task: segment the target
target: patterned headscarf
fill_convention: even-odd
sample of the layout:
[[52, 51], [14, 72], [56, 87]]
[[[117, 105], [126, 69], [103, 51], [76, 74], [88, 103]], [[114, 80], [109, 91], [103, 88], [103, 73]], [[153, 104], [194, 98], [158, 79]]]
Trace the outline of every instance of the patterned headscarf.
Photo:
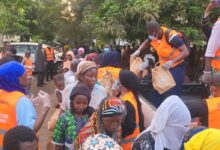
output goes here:
[[25, 69], [22, 65], [15, 61], [12, 61], [0, 66], [0, 89], [4, 90], [8, 92], [18, 91], [24, 93], [22, 94], [26, 94], [26, 92], [24, 88], [20, 83], [19, 81], [19, 77], [20, 77], [25, 73]]
[[87, 138], [82, 147], [82, 150], [122, 150], [122, 149], [118, 144], [118, 143], [108, 136], [104, 134], [98, 134], [91, 136], [88, 138]]
[[[77, 149], [79, 149], [88, 137], [99, 133], [104, 134], [106, 134], [106, 132], [103, 127], [102, 118], [102, 117], [108, 115], [106, 116], [123, 115], [125, 118], [126, 113], [126, 109], [124, 104], [123, 101], [120, 100], [116, 98], [105, 98], [100, 104], [98, 109], [90, 118], [84, 127], [83, 127], [78, 135], [78, 136], [74, 143], [74, 147]], [[118, 133], [112, 133], [111, 139], [112, 138], [119, 143], [120, 137], [118, 137]]]

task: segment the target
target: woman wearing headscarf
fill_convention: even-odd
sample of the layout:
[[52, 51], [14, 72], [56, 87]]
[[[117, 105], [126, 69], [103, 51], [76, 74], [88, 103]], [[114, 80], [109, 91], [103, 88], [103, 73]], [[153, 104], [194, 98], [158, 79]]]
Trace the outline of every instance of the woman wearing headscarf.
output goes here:
[[85, 53], [85, 49], [82, 47], [80, 47], [77, 52], [76, 60], [77, 59], [79, 59], [81, 62], [83, 60]]
[[56, 126], [54, 130], [53, 142], [55, 145], [55, 150], [73, 149], [73, 147], [72, 143], [75, 139], [80, 130], [81, 130], [86, 123], [93, 112], [93, 108], [89, 107], [89, 103], [91, 98], [91, 91], [87, 85], [83, 83], [80, 83], [76, 85], [76, 86], [72, 91], [72, 92], [70, 96], [71, 101], [70, 103], [71, 109], [63, 114], [62, 115], [58, 120], [56, 124]]
[[88, 139], [87, 137], [86, 141], [83, 143], [82, 150], [123, 150], [119, 145], [118, 143], [108, 136], [104, 134], [96, 134], [92, 136], [91, 135]]
[[123, 149], [127, 150], [131, 149], [133, 142], [138, 135], [144, 130], [144, 120], [142, 111], [141, 104], [139, 100], [138, 93], [139, 88], [140, 90], [140, 81], [134, 73], [130, 71], [125, 70], [121, 70], [119, 74], [119, 83], [120, 97], [124, 102], [125, 100], [125, 104], [128, 111], [127, 116], [125, 120], [122, 125], [122, 145]]
[[94, 52], [95, 53], [89, 53], [85, 58], [86, 61], [92, 61], [96, 63], [97, 65], [99, 61], [98, 54]]
[[38, 132], [44, 121], [51, 105], [50, 102], [50, 98], [48, 94], [42, 91], [38, 92], [38, 97], [33, 100], [34, 103], [42, 102], [43, 104], [42, 112], [37, 116], [37, 114], [33, 104], [30, 99], [29, 99], [25, 96], [26, 94], [25, 87], [28, 83], [27, 81], [27, 77], [25, 72], [25, 68], [20, 64], [14, 61], [12, 61], [7, 63], [0, 66], [0, 115], [0, 121], [0, 130], [2, 131], [0, 135], [0, 148], [1, 150], [3, 136], [5, 132], [12, 128], [19, 125], [23, 125], [28, 127], [32, 129], [36, 132]]
[[190, 112], [182, 101], [178, 96], [170, 96], [162, 103], [158, 109], [157, 108], [156, 114], [152, 121], [150, 126], [138, 136], [133, 145], [132, 150], [162, 150], [166, 149], [171, 150], [179, 150], [180, 148], [185, 135], [189, 129], [189, 125], [191, 121], [191, 119]]
[[87, 140], [86, 139], [93, 135], [101, 133], [101, 134], [105, 134], [112, 138], [113, 139], [118, 143], [120, 143], [120, 138], [121, 124], [125, 117], [126, 113], [126, 109], [124, 104], [123, 101], [122, 101], [117, 98], [106, 98], [101, 102], [97, 111], [93, 113], [93, 114], [86, 124], [82, 129], [78, 135], [77, 139], [74, 142], [74, 148], [77, 150], [81, 148], [83, 143]]
[[[83, 61], [79, 63], [77, 67], [76, 77], [78, 81], [79, 82], [87, 84], [91, 90], [91, 100], [89, 105], [95, 109], [97, 109], [100, 103], [107, 95], [106, 90], [101, 86], [96, 83], [97, 81], [97, 74], [98, 74], [97, 70], [97, 66], [94, 62], [90, 61]], [[70, 109], [70, 105], [69, 107], [70, 101], [69, 97], [70, 95], [72, 90], [76, 85], [77, 83], [73, 84], [71, 84], [66, 86], [63, 93], [63, 99], [61, 107], [63, 111]]]
[[71, 61], [72, 63], [75, 57], [74, 53], [72, 52], [74, 51], [69, 51], [66, 53], [66, 57], [65, 60], [63, 64], [63, 68], [64, 72], [67, 72], [69, 69], [70, 71]]
[[197, 131], [198, 132], [194, 132], [194, 134], [188, 139], [189, 140], [184, 142], [184, 146], [180, 149], [183, 150], [219, 150], [220, 148], [220, 130], [216, 129], [212, 129], [212, 128], [207, 129], [200, 127], [196, 129]]

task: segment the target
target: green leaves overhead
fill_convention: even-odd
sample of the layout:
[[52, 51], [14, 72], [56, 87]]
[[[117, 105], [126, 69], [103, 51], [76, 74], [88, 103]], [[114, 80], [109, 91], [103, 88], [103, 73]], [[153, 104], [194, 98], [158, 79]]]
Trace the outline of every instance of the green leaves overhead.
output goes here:
[[[78, 45], [82, 45], [82, 43], [91, 43], [92, 39], [95, 38], [100, 41], [107, 42], [120, 38], [129, 41], [134, 41], [147, 38], [146, 37], [144, 29], [146, 21], [149, 21], [155, 19], [161, 24], [172, 28], [176, 28], [185, 32], [190, 38], [194, 44], [200, 45], [204, 39], [201, 29], [201, 25], [200, 25], [202, 14], [208, 2], [207, 0], [146, 0], [61, 0], [0, 0], [0, 33], [5, 34], [28, 35], [35, 39], [39, 39], [47, 41], [51, 41], [55, 39], [61, 42], [72, 42]], [[217, 15], [220, 15], [218, 10], [211, 15], [212, 21], [213, 23], [216, 19]]]
[[110, 41], [118, 38], [123, 39], [134, 40], [132, 39], [137, 38], [137, 36], [140, 30], [141, 29], [143, 34], [144, 34], [144, 30], [143, 30], [142, 26], [147, 19], [151, 19], [156, 17], [158, 12], [159, 12], [159, 7], [156, 5], [151, 2], [153, 1], [147, 0], [97, 0], [94, 2], [89, 3], [84, 12], [84, 17], [82, 22], [83, 26], [84, 27], [88, 28], [88, 26], [91, 30], [91, 31], [96, 38], [99, 38], [105, 41]]

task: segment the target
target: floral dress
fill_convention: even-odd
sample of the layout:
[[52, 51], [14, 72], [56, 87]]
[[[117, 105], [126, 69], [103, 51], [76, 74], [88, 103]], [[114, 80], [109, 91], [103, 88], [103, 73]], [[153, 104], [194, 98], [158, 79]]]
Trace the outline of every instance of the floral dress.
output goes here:
[[64, 113], [58, 120], [55, 127], [54, 131], [53, 140], [52, 142], [56, 145], [65, 146], [65, 150], [70, 150], [74, 149], [72, 144], [81, 129], [86, 123], [89, 118], [88, 117], [88, 116], [81, 117], [77, 117], [73, 115], [71, 111], [67, 111], [69, 112]]

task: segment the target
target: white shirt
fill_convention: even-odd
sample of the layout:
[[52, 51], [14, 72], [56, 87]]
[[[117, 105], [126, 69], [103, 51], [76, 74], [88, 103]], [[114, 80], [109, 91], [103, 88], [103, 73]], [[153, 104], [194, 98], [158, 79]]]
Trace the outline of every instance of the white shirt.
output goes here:
[[215, 57], [215, 55], [217, 51], [220, 47], [220, 37], [219, 39], [220, 33], [220, 21], [217, 21], [214, 25], [212, 29], [211, 35], [209, 39], [207, 48], [206, 50], [205, 57]]
[[77, 80], [75, 76], [75, 73], [70, 70], [68, 71], [65, 73], [64, 72], [65, 86], [68, 86], [66, 85], [71, 84], [77, 82]]
[[[107, 93], [105, 89], [101, 86], [97, 84], [96, 83], [91, 93], [91, 100], [89, 106], [94, 107], [92, 108], [97, 109], [98, 107], [98, 106], [103, 99], [107, 97]], [[69, 109], [70, 109], [70, 95], [72, 91], [72, 89], [76, 86], [77, 82], [76, 83], [67, 85], [64, 90], [62, 98], [62, 101], [61, 108], [65, 111]]]
[[93, 107], [94, 109], [98, 109], [98, 107], [102, 100], [107, 97], [107, 93], [104, 87], [101, 86], [97, 84], [96, 83], [91, 93], [91, 100], [89, 106]]
[[142, 135], [148, 132], [149, 131], [154, 134], [155, 138], [155, 150], [164, 150], [164, 148], [167, 148], [171, 150], [179, 150], [185, 135], [189, 129], [189, 125], [191, 121], [191, 117], [190, 113], [188, 109], [181, 99], [177, 96], [173, 95], [164, 100], [164, 101], [157, 110], [155, 115], [152, 121], [150, 126], [137, 137], [137, 139]]

